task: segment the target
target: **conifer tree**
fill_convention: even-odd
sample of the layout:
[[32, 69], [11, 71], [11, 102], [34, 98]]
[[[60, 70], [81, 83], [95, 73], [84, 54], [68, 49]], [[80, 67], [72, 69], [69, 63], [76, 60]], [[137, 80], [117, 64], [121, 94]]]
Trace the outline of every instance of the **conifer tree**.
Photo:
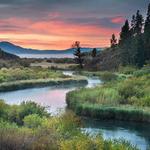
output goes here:
[[96, 57], [97, 53], [97, 49], [95, 47], [92, 51], [92, 56], [93, 58]]
[[150, 59], [150, 3], [148, 7], [147, 16], [145, 21], [144, 34], [144, 38], [145, 52], [145, 59], [148, 60]]
[[130, 30], [131, 36], [134, 36], [135, 34], [135, 28], [136, 22], [135, 15], [132, 16], [131, 25], [131, 29]]
[[130, 37], [130, 29], [128, 20], [126, 20], [124, 26], [123, 26], [121, 31], [120, 36], [119, 44], [122, 44], [127, 41]]
[[120, 35], [119, 45], [120, 49], [120, 58], [122, 65], [126, 65], [130, 63], [130, 50], [131, 40], [131, 36], [129, 24], [128, 20], [126, 20], [124, 26], [122, 28]]
[[142, 29], [144, 20], [142, 14], [141, 15], [139, 10], [137, 10], [135, 21], [135, 33], [136, 35], [140, 35], [142, 33]]
[[75, 58], [75, 60], [80, 66], [80, 68], [83, 68], [83, 54], [81, 52], [80, 42], [78, 41], [76, 41], [72, 46], [72, 48], [76, 49], [75, 50], [74, 54]]
[[117, 43], [117, 40], [115, 34], [112, 34], [112, 37], [110, 41], [111, 45], [111, 49], [112, 48], [116, 47]]
[[144, 63], [145, 63], [144, 56], [144, 42], [142, 36], [143, 35], [139, 35], [136, 39], [136, 46], [134, 56], [134, 63], [136, 64], [133, 64], [140, 68], [143, 67]]

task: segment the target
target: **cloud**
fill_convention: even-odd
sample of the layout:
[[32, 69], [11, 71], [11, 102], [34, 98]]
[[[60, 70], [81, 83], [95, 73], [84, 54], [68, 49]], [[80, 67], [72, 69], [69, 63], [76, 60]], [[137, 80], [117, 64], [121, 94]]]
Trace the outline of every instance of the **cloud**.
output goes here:
[[114, 33], [118, 34], [121, 26], [126, 18], [130, 18], [133, 13], [138, 9], [140, 9], [145, 13], [148, 2], [147, 0], [0, 0], [0, 27], [1, 39], [6, 38], [15, 42], [20, 43], [26, 46], [28, 45], [34, 47], [46, 47], [51, 48], [49, 47], [66, 48], [69, 46], [72, 41], [76, 40], [80, 40], [85, 45], [101, 46], [105, 46], [109, 44], [109, 38], [113, 32]]

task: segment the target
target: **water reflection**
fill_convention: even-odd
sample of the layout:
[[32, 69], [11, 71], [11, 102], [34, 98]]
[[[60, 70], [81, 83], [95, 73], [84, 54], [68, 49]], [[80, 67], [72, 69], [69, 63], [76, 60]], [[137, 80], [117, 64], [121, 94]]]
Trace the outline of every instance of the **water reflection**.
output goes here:
[[47, 110], [53, 115], [57, 114], [59, 109], [59, 111], [62, 110], [62, 111], [65, 109], [66, 105], [66, 100], [65, 102], [66, 97], [66, 93], [77, 88], [84, 87], [86, 86], [86, 84], [80, 83], [77, 84], [63, 85], [59, 86], [55, 86], [40, 88], [33, 88], [21, 90], [14, 91], [8, 92], [1, 92], [0, 95], [0, 99], [4, 99], [8, 104], [19, 104], [24, 101], [34, 101], [39, 104], [43, 106], [49, 107], [48, 108]]
[[106, 121], [84, 120], [85, 128], [83, 128], [83, 130], [91, 134], [101, 133], [103, 135], [104, 139], [119, 139], [121, 138], [131, 142], [134, 145], [138, 145], [136, 146], [142, 150], [146, 150], [148, 146], [150, 143], [150, 135], [149, 130], [150, 132], [150, 127], [148, 124], [138, 123], [129, 122], [115, 121]]

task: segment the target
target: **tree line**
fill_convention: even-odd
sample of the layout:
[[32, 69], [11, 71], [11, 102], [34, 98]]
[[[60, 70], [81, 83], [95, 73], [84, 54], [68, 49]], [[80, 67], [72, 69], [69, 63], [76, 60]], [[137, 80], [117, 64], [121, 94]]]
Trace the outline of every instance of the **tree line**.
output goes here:
[[[107, 49], [115, 50], [114, 51], [115, 54], [116, 52], [120, 63], [119, 65], [123, 65], [124, 66], [129, 65], [133, 65], [139, 67], [143, 67], [143, 66], [146, 62], [150, 60], [150, 3], [148, 6], [147, 16], [146, 14], [146, 20], [140, 12], [140, 10], [137, 10], [136, 14], [133, 15], [130, 23], [127, 19], [121, 29], [120, 36], [118, 40], [117, 39], [114, 33], [112, 36], [110, 40], [111, 46], [111, 47]], [[83, 62], [85, 58], [83, 53], [81, 52], [80, 41], [79, 43], [78, 41], [74, 43], [72, 47], [76, 49], [75, 50], [74, 54], [76, 62], [80, 65], [81, 68], [83, 68]], [[93, 58], [94, 59], [96, 57], [97, 53], [97, 51], [95, 47], [92, 51], [91, 55]]]
[[117, 40], [114, 34], [112, 35], [111, 42], [111, 48], [118, 49], [121, 65], [133, 65], [139, 67], [143, 67], [143, 66], [146, 62], [146, 61], [150, 60], [150, 4], [149, 4], [146, 18], [145, 21], [143, 15], [141, 14], [139, 10], [137, 10], [136, 14], [133, 15], [130, 24], [128, 20], [126, 20], [122, 28], [120, 33], [120, 37], [117, 44]]

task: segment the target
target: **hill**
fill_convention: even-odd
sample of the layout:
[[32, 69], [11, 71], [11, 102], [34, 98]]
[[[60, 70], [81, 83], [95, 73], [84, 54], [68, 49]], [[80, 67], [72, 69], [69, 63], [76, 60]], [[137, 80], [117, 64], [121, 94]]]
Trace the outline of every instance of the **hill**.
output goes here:
[[[13, 44], [9, 42], [3, 41], [4, 42], [0, 42], [0, 48], [4, 50], [6, 52], [17, 55], [22, 54], [72, 54], [74, 53], [74, 49], [70, 48], [71, 49], [61, 50], [42, 50], [32, 49], [24, 48], [20, 46]], [[89, 52], [93, 49], [91, 48], [81, 48], [81, 51], [84, 52]]]
[[19, 59], [19, 57], [15, 55], [5, 52], [1, 49], [0, 50], [0, 59], [7, 60], [13, 60], [11, 59], [15, 60], [13, 59]]

